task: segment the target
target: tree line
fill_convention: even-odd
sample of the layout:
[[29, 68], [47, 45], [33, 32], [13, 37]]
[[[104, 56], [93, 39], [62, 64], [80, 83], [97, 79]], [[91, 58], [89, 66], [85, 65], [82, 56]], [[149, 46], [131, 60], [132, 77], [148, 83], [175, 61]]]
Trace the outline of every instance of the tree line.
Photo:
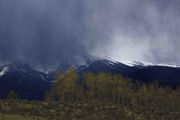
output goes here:
[[55, 82], [51, 89], [48, 93], [45, 100], [59, 102], [59, 103], [63, 103], [84, 102], [82, 101], [91, 102], [99, 102], [119, 104], [126, 105], [136, 106], [155, 107], [157, 106], [161, 108], [164, 108], [164, 106], [168, 106], [167, 109], [176, 109], [180, 111], [180, 107], [176, 107], [180, 105], [180, 88], [173, 89], [170, 87], [161, 86], [156, 82], [150, 84], [142, 83], [138, 81], [134, 81], [121, 75], [115, 75], [108, 73], [103, 72], [101, 73], [97, 73], [87, 72], [80, 76], [78, 74], [75, 69], [72, 69], [63, 74], [58, 74], [55, 78]]
[[147, 84], [139, 81], [132, 80], [128, 78], [121, 75], [106, 73], [107, 72], [95, 73], [89, 72], [79, 75], [77, 71], [73, 69], [71, 69], [64, 73], [57, 73], [53, 84], [50, 90], [46, 93], [44, 101], [32, 101], [22, 100], [18, 99], [18, 95], [12, 91], [8, 94], [7, 100], [0, 100], [0, 113], [9, 114], [13, 114], [22, 116], [26, 116], [28, 115], [38, 117], [36, 118], [44, 120], [61, 119], [65, 119], [69, 120], [73, 119], [102, 120], [100, 119], [107, 120], [111, 119], [114, 120], [167, 120], [180, 120], [180, 87], [173, 89], [171, 87], [161, 86], [156, 82]]

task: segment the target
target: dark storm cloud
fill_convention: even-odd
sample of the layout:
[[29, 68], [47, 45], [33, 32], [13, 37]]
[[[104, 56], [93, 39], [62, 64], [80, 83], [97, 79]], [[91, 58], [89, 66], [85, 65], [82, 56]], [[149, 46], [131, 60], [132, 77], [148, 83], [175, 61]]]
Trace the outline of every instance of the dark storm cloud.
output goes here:
[[85, 33], [84, 34], [85, 29], [83, 25], [83, 20], [82, 16], [83, 12], [82, 9], [83, 9], [80, 1], [76, 2], [63, 0], [51, 0], [53, 1], [45, 0], [1, 0], [0, 3], [0, 51], [1, 59], [5, 61], [9, 60], [13, 60], [21, 58], [35, 62], [40, 63], [49, 64], [56, 61], [64, 59], [71, 59], [73, 56], [86, 54], [86, 49], [83, 41]]
[[103, 0], [0, 0], [0, 58], [2, 62], [12, 61], [21, 58], [29, 62], [46, 65], [54, 65], [60, 61], [65, 60], [73, 59], [78, 56], [83, 56], [91, 54], [102, 57], [111, 57], [121, 61], [130, 61], [134, 60], [147, 61], [157, 63], [169, 63], [180, 64], [180, 55], [178, 51], [180, 51], [180, 43], [179, 38], [180, 24], [179, 19], [180, 7], [179, 9], [180, 2], [176, 0]]

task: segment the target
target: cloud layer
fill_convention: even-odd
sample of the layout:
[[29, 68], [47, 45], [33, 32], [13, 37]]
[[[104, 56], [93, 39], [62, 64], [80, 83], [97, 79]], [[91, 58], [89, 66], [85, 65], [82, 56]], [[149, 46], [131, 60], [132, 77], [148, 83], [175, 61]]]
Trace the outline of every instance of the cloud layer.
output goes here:
[[[99, 26], [101, 29], [100, 32], [103, 35], [102, 39], [107, 39], [104, 46], [104, 42], [98, 46], [95, 52], [99, 54], [97, 55], [110, 56], [121, 61], [130, 61], [134, 60], [141, 61], [146, 61], [156, 63], [180, 64], [180, 55], [178, 51], [180, 50], [180, 39], [179, 41], [180, 36], [179, 31], [180, 33], [180, 23], [179, 18], [180, 7], [179, 9], [180, 2], [176, 0], [171, 1], [159, 0], [158, 1], [154, 0], [145, 0], [147, 1], [139, 0], [123, 0], [119, 1], [117, 0], [113, 0], [106, 6], [111, 8], [106, 8], [99, 10], [95, 10], [103, 12], [95, 12], [97, 17], [97, 22], [95, 26]], [[96, 8], [104, 8], [99, 6]], [[101, 31], [105, 31], [103, 34]], [[100, 47], [103, 50], [99, 50]]]
[[22, 58], [26, 61], [37, 64], [48, 65], [56, 65], [59, 61], [73, 59], [78, 56], [85, 56], [91, 54], [100, 57], [109, 57], [121, 61], [131, 61], [135, 60], [140, 61], [146, 61], [156, 63], [167, 63], [180, 65], [180, 39], [180, 20], [179, 22], [180, 14], [180, 4], [179, 0], [145, 0], [78, 0], [50, 0], [0, 0], [0, 58], [1, 62], [7, 62]]

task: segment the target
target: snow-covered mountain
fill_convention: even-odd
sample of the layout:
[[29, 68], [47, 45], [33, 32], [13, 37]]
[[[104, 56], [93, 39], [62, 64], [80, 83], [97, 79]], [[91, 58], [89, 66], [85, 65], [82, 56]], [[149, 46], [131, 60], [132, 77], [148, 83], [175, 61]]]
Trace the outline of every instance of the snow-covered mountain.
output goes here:
[[50, 84], [51, 83], [49, 83], [51, 79], [50, 76], [41, 72], [36, 71], [33, 69], [27, 64], [22, 61], [16, 61], [14, 62], [0, 67], [0, 97], [4, 98], [5, 97], [6, 97], [9, 91], [16, 91], [20, 97], [21, 96], [22, 98], [33, 99], [41, 99], [45, 91], [49, 88]]
[[121, 74], [128, 77], [132, 78], [134, 80], [139, 80], [145, 82], [149, 82], [158, 81], [160, 84], [165, 85], [176, 86], [180, 85], [180, 68], [179, 66], [165, 65], [157, 64], [159, 65], [148, 64], [144, 64], [139, 62], [132, 65], [129, 65], [125, 64], [115, 61], [110, 61], [105, 59], [101, 60], [103, 59], [99, 60], [93, 61], [87, 65], [83, 67], [83, 66], [78, 67], [78, 69], [77, 69], [80, 73], [89, 71], [94, 72], [102, 72], [100, 71], [109, 72], [115, 74]]
[[60, 62], [60, 65], [54, 70], [48, 73], [38, 72], [40, 71], [35, 70], [27, 64], [22, 61], [23, 60], [12, 62], [14, 63], [7, 64], [1, 67], [0, 68], [0, 97], [6, 97], [9, 91], [13, 90], [16, 91], [21, 98], [32, 99], [41, 99], [44, 95], [44, 94], [49, 88], [53, 82], [53, 75], [58, 72], [66, 71], [70, 68], [73, 68], [77, 70], [77, 71], [80, 75], [86, 72], [96, 72], [94, 73], [103, 72], [108, 72], [114, 74], [121, 74], [125, 76], [129, 77], [135, 80], [139, 80], [143, 82], [151, 82], [157, 80], [160, 84], [165, 85], [175, 86], [180, 85], [180, 67], [165, 65], [157, 65], [149, 64], [151, 65], [144, 64], [140, 62], [134, 62], [133, 64], [129, 65], [118, 62], [113, 60], [101, 59], [89, 59], [87, 58], [83, 60], [85, 61], [77, 62], [71, 61], [65, 62]]
[[121, 74], [128, 77], [132, 78], [134, 80], [138, 80], [144, 82], [149, 82], [158, 81], [160, 84], [165, 85], [176, 86], [180, 85], [180, 68], [179, 66], [160, 64], [145, 63], [139, 62], [134, 62], [127, 64], [122, 63], [117, 61], [104, 59], [92, 59], [94, 60], [89, 60], [83, 65], [70, 64], [65, 67], [63, 66], [59, 66], [57, 70], [55, 72], [57, 71], [66, 70], [71, 67], [75, 68], [80, 74], [87, 72], [97, 72], [95, 73], [102, 72], [108, 72], [114, 74]]

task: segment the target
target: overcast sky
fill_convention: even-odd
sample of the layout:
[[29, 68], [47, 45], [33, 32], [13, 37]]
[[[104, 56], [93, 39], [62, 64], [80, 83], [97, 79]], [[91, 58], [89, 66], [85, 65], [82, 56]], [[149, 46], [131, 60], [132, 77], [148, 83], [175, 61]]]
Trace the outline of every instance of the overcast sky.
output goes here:
[[29, 62], [45, 65], [56, 65], [59, 61], [73, 59], [77, 56], [84, 56], [93, 55], [99, 57], [112, 58], [122, 62], [131, 61], [145, 61], [155, 63], [163, 63], [180, 65], [180, 0], [0, 0], [0, 60], [2, 63], [16, 60], [21, 58]]

